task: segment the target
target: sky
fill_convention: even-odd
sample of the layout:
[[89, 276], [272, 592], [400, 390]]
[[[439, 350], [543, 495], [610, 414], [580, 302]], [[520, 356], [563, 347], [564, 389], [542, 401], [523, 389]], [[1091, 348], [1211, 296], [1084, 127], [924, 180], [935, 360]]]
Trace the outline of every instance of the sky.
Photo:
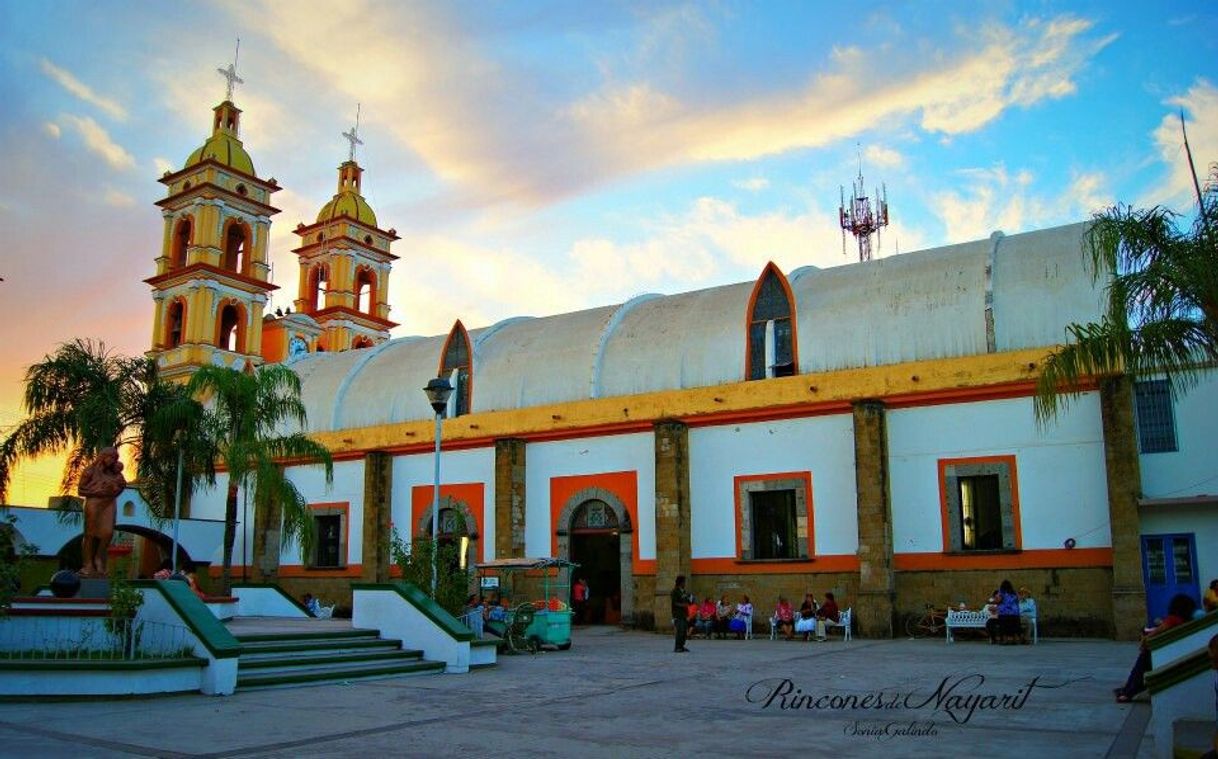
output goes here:
[[[519, 315], [545, 315], [622, 302], [643, 292], [672, 293], [755, 279], [770, 260], [787, 273], [802, 265], [837, 266], [858, 261], [853, 240], [844, 245], [837, 217], [840, 194], [862, 171], [869, 194], [883, 184], [891, 212], [876, 257], [1079, 221], [1116, 202], [1189, 210], [1192, 189], [1178, 120], [1182, 111], [1201, 179], [1218, 159], [1218, 4], [1211, 2], [662, 2], [308, 2], [71, 2], [0, 1], [0, 420], [0, 436], [22, 418], [23, 372], [67, 340], [91, 337], [126, 355], [139, 355], [151, 345], [152, 302], [148, 285], [161, 244], [160, 175], [179, 168], [210, 133], [211, 109], [225, 97], [225, 81], [215, 70], [236, 60], [242, 138], [260, 177], [278, 179], [271, 242], [275, 306], [289, 306], [297, 291], [294, 230], [332, 197], [359, 103], [363, 189], [382, 226], [399, 232], [389, 294], [395, 336], [446, 333], [458, 318], [470, 329]], [[41, 506], [58, 481], [58, 461], [20, 466], [8, 495], [11, 503]]]

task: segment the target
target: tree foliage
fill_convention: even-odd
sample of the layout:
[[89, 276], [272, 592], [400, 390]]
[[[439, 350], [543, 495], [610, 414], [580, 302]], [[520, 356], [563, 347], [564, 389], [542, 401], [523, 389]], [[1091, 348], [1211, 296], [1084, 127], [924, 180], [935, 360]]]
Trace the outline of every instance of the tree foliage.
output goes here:
[[1188, 389], [1218, 361], [1218, 229], [1214, 220], [1218, 213], [1218, 193], [1212, 190], [1200, 199], [1199, 213], [1193, 224], [1181, 229], [1181, 216], [1165, 208], [1138, 209], [1119, 205], [1097, 214], [1083, 241], [1083, 252], [1096, 281], [1106, 280], [1104, 308], [1100, 321], [1067, 326], [1067, 343], [1052, 353], [1041, 368], [1034, 404], [1036, 419], [1042, 423], [1054, 417], [1080, 390], [1087, 377], [1127, 374], [1135, 376], [1165, 375], [1176, 392]]
[[0, 445], [0, 501], [6, 496], [13, 468], [19, 460], [51, 454], [68, 453], [61, 484], [62, 492], [70, 492], [82, 472], [102, 448], [137, 444], [145, 406], [143, 400], [148, 384], [156, 382], [156, 364], [144, 358], [131, 358], [115, 354], [101, 342], [78, 339], [60, 346], [26, 371], [23, 404], [27, 416]]
[[413, 584], [426, 594], [432, 597], [432, 556], [436, 552], [436, 573], [437, 577], [435, 599], [438, 604], [456, 618], [462, 614], [470, 589], [471, 570], [459, 568], [459, 546], [455, 543], [441, 543], [435, 552], [436, 543], [427, 535], [414, 535], [409, 546], [405, 544], [395, 529], [391, 536], [391, 557], [400, 570], [402, 579]]
[[[299, 542], [304, 557], [312, 552], [315, 542], [315, 526], [306, 500], [283, 471], [283, 462], [304, 463], [315, 462], [323, 464], [327, 484], [333, 479], [333, 463], [328, 450], [299, 431], [287, 433], [281, 431], [287, 424], [303, 430], [307, 421], [305, 408], [300, 398], [300, 380], [294, 372], [282, 365], [272, 365], [247, 373], [208, 365], [195, 372], [186, 388], [188, 396], [203, 399], [203, 413], [196, 423], [199, 432], [212, 448], [215, 460], [228, 473], [223, 554], [223, 586], [226, 593], [231, 587], [232, 561], [240, 490], [252, 488], [256, 510], [276, 503], [281, 509], [284, 544]], [[192, 412], [183, 404], [179, 418], [186, 419]]]

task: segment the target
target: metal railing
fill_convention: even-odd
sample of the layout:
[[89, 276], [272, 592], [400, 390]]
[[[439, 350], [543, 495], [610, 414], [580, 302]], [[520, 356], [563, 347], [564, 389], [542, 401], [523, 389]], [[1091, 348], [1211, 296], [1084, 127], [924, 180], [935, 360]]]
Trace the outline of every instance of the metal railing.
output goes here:
[[97, 618], [86, 620], [42, 619], [0, 620], [0, 661], [43, 660], [84, 661], [129, 661], [141, 659], [178, 658], [192, 655], [193, 637], [186, 626], [121, 618]]

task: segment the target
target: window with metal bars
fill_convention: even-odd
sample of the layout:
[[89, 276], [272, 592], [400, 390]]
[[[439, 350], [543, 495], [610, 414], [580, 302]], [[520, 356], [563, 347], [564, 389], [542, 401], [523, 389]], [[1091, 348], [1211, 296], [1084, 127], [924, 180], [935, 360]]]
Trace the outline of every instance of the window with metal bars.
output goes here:
[[1135, 382], [1135, 410], [1140, 452], [1145, 453], [1173, 452], [1178, 450], [1176, 437], [1170, 384], [1166, 379]]

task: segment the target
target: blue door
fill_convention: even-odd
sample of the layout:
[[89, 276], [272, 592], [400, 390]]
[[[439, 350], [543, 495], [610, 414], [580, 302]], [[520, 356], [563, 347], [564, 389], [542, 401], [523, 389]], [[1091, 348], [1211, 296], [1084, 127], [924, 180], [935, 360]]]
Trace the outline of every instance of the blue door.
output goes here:
[[1193, 533], [1160, 535], [1142, 535], [1143, 572], [1147, 598], [1148, 626], [1167, 614], [1170, 599], [1180, 593], [1186, 594], [1199, 604], [1200, 598], [1196, 559], [1195, 541]]

